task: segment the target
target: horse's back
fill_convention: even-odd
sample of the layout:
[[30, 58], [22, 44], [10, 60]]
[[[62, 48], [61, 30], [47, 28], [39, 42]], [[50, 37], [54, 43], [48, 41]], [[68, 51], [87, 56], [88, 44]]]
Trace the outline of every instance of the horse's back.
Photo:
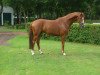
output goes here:
[[45, 33], [53, 35], [60, 35], [60, 31], [61, 27], [60, 29], [61, 25], [57, 20], [49, 20], [43, 19], [39, 19], [37, 20], [36, 20], [32, 22], [32, 26], [33, 32], [38, 33], [44, 32]]
[[40, 19], [38, 19], [36, 20], [31, 23], [31, 27], [34, 28], [44, 29], [50, 27], [54, 27], [55, 24], [56, 26], [56, 22], [53, 20]]

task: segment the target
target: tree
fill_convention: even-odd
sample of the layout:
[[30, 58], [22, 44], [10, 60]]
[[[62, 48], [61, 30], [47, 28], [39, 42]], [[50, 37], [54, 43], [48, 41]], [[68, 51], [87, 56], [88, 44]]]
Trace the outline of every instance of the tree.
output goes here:
[[96, 0], [95, 5], [96, 14], [96, 18], [94, 19], [100, 19], [100, 0]]
[[[100, 18], [100, 8], [99, 10], [100, 6], [100, 0], [72, 0], [74, 1], [70, 0], [3, 0], [3, 4], [5, 5], [5, 4], [10, 6], [14, 9], [15, 13], [17, 16], [17, 22], [20, 23], [21, 21], [21, 16], [24, 16], [24, 22], [26, 23], [27, 21], [26, 16], [34, 16], [36, 18], [37, 15], [37, 18], [43, 18], [54, 19], [61, 16], [65, 15], [71, 12], [78, 11], [83, 12], [85, 13], [87, 18], [90, 19]], [[2, 0], [0, 2], [1, 3]]]

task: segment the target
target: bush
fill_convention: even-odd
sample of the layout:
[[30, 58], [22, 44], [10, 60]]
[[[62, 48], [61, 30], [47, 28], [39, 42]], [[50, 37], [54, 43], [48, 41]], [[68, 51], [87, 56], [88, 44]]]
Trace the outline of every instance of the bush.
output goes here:
[[[93, 25], [89, 24], [91, 25], [85, 25], [85, 28], [81, 29], [78, 25], [72, 25], [72, 26], [68, 35], [66, 38], [67, 41], [72, 42], [86, 43], [96, 44], [100, 45], [100, 25]], [[49, 36], [48, 38], [48, 35], [44, 34], [42, 36], [43, 39], [49, 39], [56, 40], [60, 40], [60, 37], [56, 36]]]
[[25, 24], [16, 24], [15, 27], [17, 29], [25, 29]]
[[4, 24], [5, 27], [10, 28], [11, 28], [11, 24], [9, 24], [9, 21], [5, 21]]
[[71, 27], [71, 31], [69, 33], [68, 37], [68, 41], [72, 41], [77, 42], [86, 43], [99, 44], [100, 44], [100, 26], [98, 25], [86, 25], [85, 28], [81, 29], [75, 26], [73, 26]]
[[24, 23], [20, 24], [18, 24], [12, 25], [12, 28], [17, 29], [24, 29], [28, 30], [29, 28], [28, 29], [29, 25], [27, 22], [26, 24]]

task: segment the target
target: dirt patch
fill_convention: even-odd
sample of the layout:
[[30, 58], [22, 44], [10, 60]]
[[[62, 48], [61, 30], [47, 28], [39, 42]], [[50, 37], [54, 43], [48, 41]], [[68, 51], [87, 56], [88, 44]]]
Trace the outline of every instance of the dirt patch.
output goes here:
[[8, 45], [7, 42], [8, 40], [13, 38], [18, 35], [27, 35], [27, 33], [23, 32], [1, 32], [0, 35], [0, 45]]

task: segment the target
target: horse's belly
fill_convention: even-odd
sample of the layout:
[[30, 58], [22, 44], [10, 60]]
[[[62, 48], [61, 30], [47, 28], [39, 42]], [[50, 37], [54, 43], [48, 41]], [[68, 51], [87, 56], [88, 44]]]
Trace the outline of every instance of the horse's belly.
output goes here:
[[50, 33], [52, 32], [46, 34], [51, 35], [59, 36], [61, 34], [57, 33]]
[[59, 36], [60, 34], [58, 29], [49, 29], [43, 32], [47, 33], [45, 34], [52, 35]]

